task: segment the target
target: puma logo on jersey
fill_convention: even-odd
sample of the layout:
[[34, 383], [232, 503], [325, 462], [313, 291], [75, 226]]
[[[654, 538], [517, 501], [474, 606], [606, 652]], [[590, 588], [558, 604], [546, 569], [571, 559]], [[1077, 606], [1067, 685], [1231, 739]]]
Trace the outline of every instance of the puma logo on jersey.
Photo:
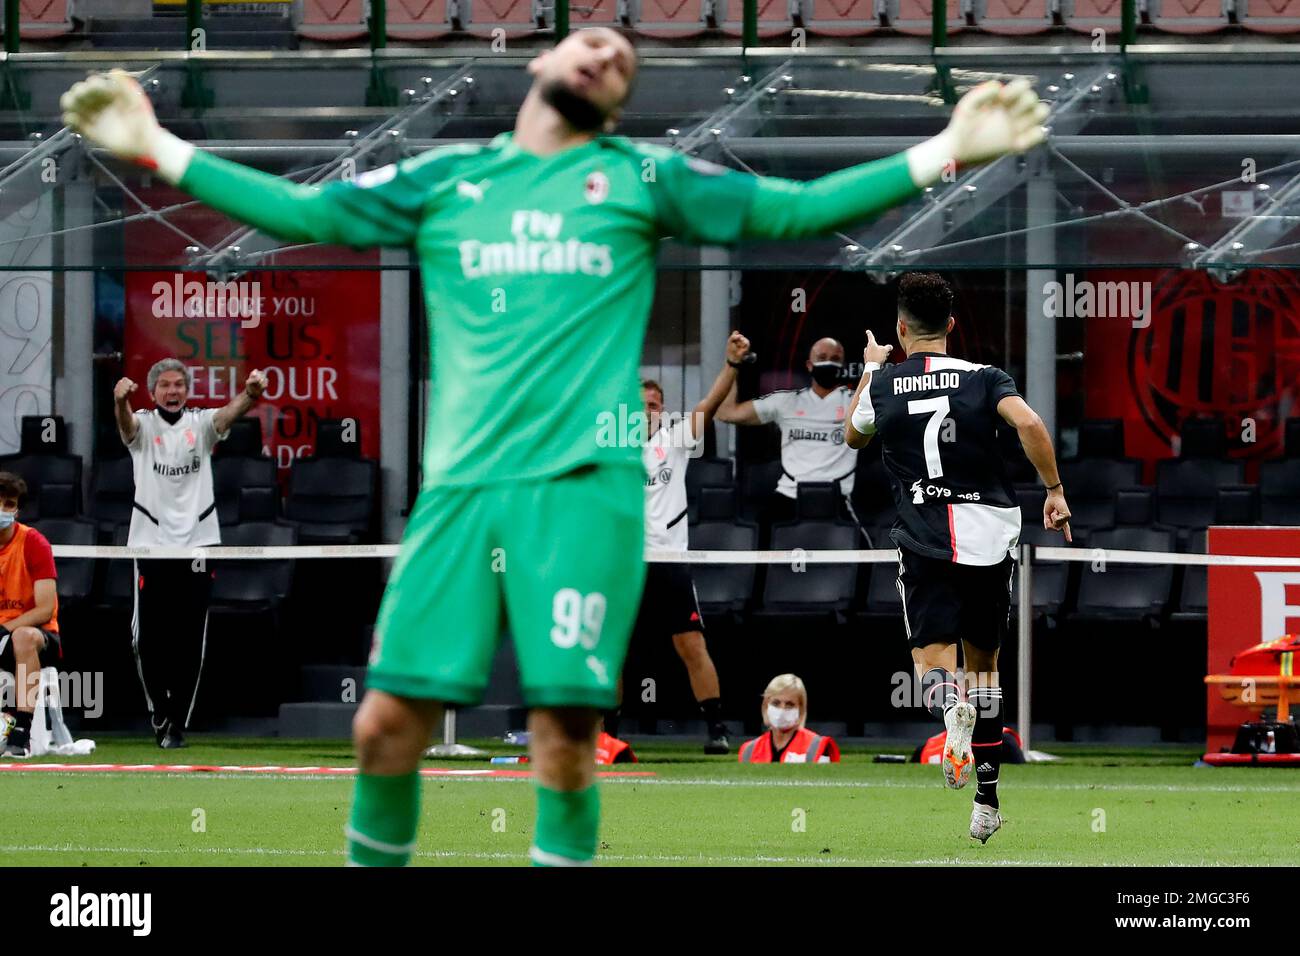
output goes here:
[[470, 198], [476, 203], [483, 201], [485, 189], [490, 185], [490, 181], [486, 180], [479, 184], [475, 184], [465, 180], [462, 180], [457, 182], [457, 192], [458, 196]]

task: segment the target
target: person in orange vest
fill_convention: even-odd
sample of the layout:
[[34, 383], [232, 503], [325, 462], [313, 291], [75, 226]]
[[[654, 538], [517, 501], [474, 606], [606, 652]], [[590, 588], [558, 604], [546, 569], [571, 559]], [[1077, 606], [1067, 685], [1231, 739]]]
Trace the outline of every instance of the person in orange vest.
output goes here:
[[[929, 764], [941, 764], [942, 754], [947, 735], [945, 730], [929, 738], [912, 753], [911, 761]], [[1001, 760], [1001, 764], [1025, 764], [1022, 740], [1014, 728], [1003, 726]]]
[[743, 744], [739, 752], [739, 763], [824, 763], [841, 761], [837, 743], [830, 737], [816, 734], [805, 727], [807, 712], [807, 693], [803, 681], [794, 674], [784, 674], [773, 678], [765, 690], [762, 701], [763, 723], [770, 729], [761, 736]]
[[40, 670], [47, 666], [57, 666], [62, 657], [57, 616], [56, 572], [50, 543], [40, 532], [17, 521], [17, 510], [28, 488], [21, 477], [10, 472], [0, 472], [0, 669], [13, 674], [15, 679], [14, 725], [0, 750], [3, 756], [23, 758], [29, 755], [29, 739]]

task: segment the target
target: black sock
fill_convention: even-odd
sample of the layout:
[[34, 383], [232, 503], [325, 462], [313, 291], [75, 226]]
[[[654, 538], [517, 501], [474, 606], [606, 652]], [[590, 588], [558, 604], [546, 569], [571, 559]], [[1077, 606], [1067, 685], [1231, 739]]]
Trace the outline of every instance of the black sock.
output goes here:
[[726, 730], [721, 717], [721, 700], [717, 697], [699, 701], [700, 708], [708, 725], [710, 738], [714, 738], [726, 735]]
[[998, 809], [997, 786], [1001, 760], [1003, 726], [1002, 721], [1002, 692], [1000, 687], [976, 687], [969, 692], [968, 699], [975, 706], [977, 715], [972, 737], [972, 751], [976, 765], [977, 789], [974, 802]]
[[611, 736], [617, 739], [621, 715], [621, 708], [603, 712], [603, 722], [605, 732]]
[[15, 726], [11, 729], [8, 742], [12, 747], [28, 748], [30, 744], [30, 734], [34, 713], [22, 711], [15, 711], [12, 715], [15, 721]]
[[923, 706], [941, 722], [945, 721], [947, 710], [960, 701], [960, 688], [954, 675], [945, 669], [937, 667], [926, 672], [921, 679], [922, 696]]

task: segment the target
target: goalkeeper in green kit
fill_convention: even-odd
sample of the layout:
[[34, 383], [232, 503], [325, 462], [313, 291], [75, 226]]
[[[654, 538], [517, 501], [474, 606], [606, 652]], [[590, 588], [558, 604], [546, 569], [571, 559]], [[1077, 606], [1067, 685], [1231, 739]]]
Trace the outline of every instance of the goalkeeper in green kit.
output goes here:
[[420, 491], [380, 608], [364, 698], [353, 725], [360, 770], [346, 833], [349, 863], [404, 865], [416, 846], [420, 791], [417, 766], [446, 705], [467, 706], [480, 701], [503, 627], [513, 635], [529, 720], [538, 801], [531, 860], [540, 865], [589, 865], [596, 853], [599, 812], [593, 757], [601, 710], [611, 708], [643, 585], [643, 468], [636, 436], [610, 436], [620, 408], [641, 409], [637, 369], [654, 288], [657, 245], [664, 236], [702, 245], [817, 236], [856, 223], [905, 200], [952, 168], [1028, 149], [1043, 140], [1046, 111], [1025, 81], [981, 84], [959, 101], [946, 131], [900, 154], [805, 182], [753, 176], [611, 135], [638, 70], [634, 47], [617, 31], [595, 27], [576, 32], [528, 64], [533, 81], [513, 128], [485, 145], [446, 146], [323, 188], [303, 186], [211, 156], [161, 129], [139, 84], [123, 71], [97, 75], [75, 85], [61, 100], [66, 125], [123, 159], [138, 162], [212, 207], [286, 241], [415, 248], [420, 264], [429, 321], [433, 381]]

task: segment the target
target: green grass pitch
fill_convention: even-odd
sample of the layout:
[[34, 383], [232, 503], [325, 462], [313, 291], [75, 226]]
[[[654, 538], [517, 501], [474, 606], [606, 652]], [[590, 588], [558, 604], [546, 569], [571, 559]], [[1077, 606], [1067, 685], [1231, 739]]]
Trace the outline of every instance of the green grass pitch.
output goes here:
[[[601, 864], [608, 865], [923, 865], [936, 862], [1113, 866], [1141, 865], [1290, 864], [1300, 857], [1300, 834], [1284, 824], [1300, 798], [1300, 773], [1286, 769], [1195, 768], [1195, 749], [1110, 749], [1075, 745], [1048, 748], [1064, 758], [1058, 763], [1004, 767], [1000, 789], [1005, 825], [984, 847], [966, 836], [973, 785], [961, 793], [944, 790], [937, 767], [870, 763], [877, 748], [846, 748], [843, 764], [827, 766], [741, 766], [732, 758], [705, 758], [695, 745], [647, 744], [637, 748], [642, 762], [629, 769], [653, 771], [656, 776], [602, 782]], [[330, 866], [342, 864], [342, 832], [353, 788], [349, 777], [214, 774], [0, 773], [1, 864], [81, 866]], [[534, 796], [526, 779], [425, 778], [417, 865], [523, 865], [530, 839]], [[346, 741], [243, 740], [195, 735], [188, 750], [164, 752], [139, 739], [103, 739], [93, 757], [43, 759], [52, 762], [320, 766], [353, 764]], [[460, 769], [487, 767], [482, 760], [430, 763]], [[506, 753], [517, 748], [471, 741]]]

